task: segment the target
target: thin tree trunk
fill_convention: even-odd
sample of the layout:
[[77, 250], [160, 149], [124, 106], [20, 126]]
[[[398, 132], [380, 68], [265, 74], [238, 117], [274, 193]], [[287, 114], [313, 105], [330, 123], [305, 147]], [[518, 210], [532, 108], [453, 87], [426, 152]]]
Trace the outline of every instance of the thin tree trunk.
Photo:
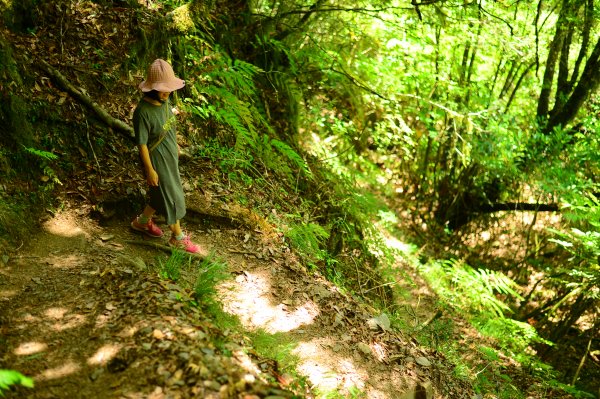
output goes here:
[[464, 104], [466, 108], [468, 108], [470, 99], [471, 89], [471, 84], [470, 84], [473, 71], [480, 38], [482, 30], [483, 25], [483, 21], [480, 21], [477, 33], [475, 44], [472, 51], [468, 68], [466, 80], [467, 88], [467, 92]]
[[569, 80], [569, 56], [573, 35], [574, 28], [572, 24], [568, 24], [570, 26], [563, 28], [567, 31], [564, 38], [558, 63], [559, 70], [557, 78], [556, 93], [554, 97], [554, 106], [549, 114], [550, 116], [560, 112], [570, 93]]
[[489, 98], [487, 103], [487, 107], [488, 109], [490, 105], [493, 97], [494, 97], [494, 92], [498, 79], [498, 77], [503, 66], [504, 57], [502, 55], [498, 63], [491, 86], [489, 90]]
[[590, 44], [590, 35], [591, 29], [594, 23], [594, 0], [588, 0], [585, 7], [585, 12], [584, 25], [582, 29], [582, 41], [578, 57], [575, 63], [569, 84], [571, 90], [575, 83], [579, 77], [579, 69], [583, 60], [585, 57]]
[[508, 72], [503, 86], [498, 96], [498, 99], [502, 99], [504, 96], [508, 91], [517, 73], [519, 64], [514, 60], [510, 60], [511, 65], [510, 68]]
[[548, 56], [546, 61], [545, 70], [542, 83], [542, 88], [539, 97], [537, 111], [537, 115], [538, 119], [543, 120], [547, 118], [549, 109], [550, 99], [554, 78], [556, 65], [564, 42], [565, 34], [566, 16], [568, 8], [569, 0], [563, 0], [563, 4], [556, 26], [555, 34], [549, 49]]
[[551, 132], [554, 127], [559, 126], [565, 126], [573, 120], [590, 93], [595, 92], [600, 83], [600, 37], [592, 53], [589, 57], [581, 77], [572, 94], [566, 102], [562, 109], [550, 119], [545, 130], [546, 133]]
[[509, 99], [506, 105], [504, 113], [507, 113], [510, 106], [522, 82], [525, 77], [534, 66], [535, 66], [536, 62], [534, 61], [525, 69], [517, 81], [514, 88], [513, 89]]

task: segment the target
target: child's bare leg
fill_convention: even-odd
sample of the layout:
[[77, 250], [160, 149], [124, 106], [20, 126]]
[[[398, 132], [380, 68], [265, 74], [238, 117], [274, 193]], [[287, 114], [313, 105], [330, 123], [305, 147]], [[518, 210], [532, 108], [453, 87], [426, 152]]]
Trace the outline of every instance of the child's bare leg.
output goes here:
[[182, 234], [183, 234], [181, 229], [180, 222], [178, 219], [177, 222], [174, 224], [169, 225], [169, 227], [171, 231], [173, 236], [177, 238], [181, 238]]
[[150, 205], [146, 205], [146, 206], [141, 214], [148, 219], [152, 218], [156, 211], [156, 210], [151, 207]]

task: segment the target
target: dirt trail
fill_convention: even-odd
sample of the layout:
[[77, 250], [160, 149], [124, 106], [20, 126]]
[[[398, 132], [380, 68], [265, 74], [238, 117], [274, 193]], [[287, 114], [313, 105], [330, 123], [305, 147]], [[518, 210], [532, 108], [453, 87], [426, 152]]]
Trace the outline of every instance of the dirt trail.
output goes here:
[[[57, 398], [177, 398], [181, 397], [234, 398], [292, 397], [291, 388], [302, 383], [290, 375], [281, 375], [277, 363], [255, 356], [243, 335], [220, 330], [196, 308], [184, 305], [190, 291], [160, 278], [148, 266], [168, 256], [155, 249], [127, 243], [137, 237], [127, 227], [126, 220], [103, 228], [86, 216], [68, 210], [49, 218], [30, 240], [0, 268], [0, 368], [14, 369], [35, 378], [36, 386], [33, 390], [20, 388], [8, 393], [6, 397]], [[447, 384], [443, 377], [448, 371], [439, 354], [427, 353], [413, 342], [387, 330], [385, 323], [373, 324], [374, 311], [342, 294], [327, 282], [305, 272], [286, 249], [276, 243], [265, 243], [258, 232], [218, 227], [201, 230], [195, 225], [187, 223], [196, 241], [226, 261], [232, 277], [220, 286], [219, 300], [224, 310], [237, 316], [248, 330], [262, 329], [271, 334], [280, 333], [297, 343], [293, 353], [299, 357], [298, 371], [312, 388], [322, 392], [333, 389], [349, 395], [356, 387], [370, 398], [398, 398], [406, 392], [412, 398], [414, 387], [430, 393], [441, 390], [434, 397], [463, 397], [459, 388]], [[225, 342], [216, 348], [214, 341]]]

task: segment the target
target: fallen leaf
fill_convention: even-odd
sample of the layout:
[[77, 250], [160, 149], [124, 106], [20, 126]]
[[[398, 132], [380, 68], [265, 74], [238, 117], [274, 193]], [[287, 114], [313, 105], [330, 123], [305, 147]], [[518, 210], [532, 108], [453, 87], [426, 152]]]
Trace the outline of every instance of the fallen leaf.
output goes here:
[[417, 357], [415, 360], [416, 363], [424, 367], [428, 367], [431, 366], [431, 362], [425, 357]]

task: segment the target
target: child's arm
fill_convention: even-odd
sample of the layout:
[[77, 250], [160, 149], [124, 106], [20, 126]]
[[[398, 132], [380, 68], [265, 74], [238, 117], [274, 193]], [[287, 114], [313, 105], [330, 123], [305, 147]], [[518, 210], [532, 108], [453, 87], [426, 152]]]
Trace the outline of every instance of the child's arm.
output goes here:
[[153, 167], [152, 163], [150, 159], [149, 151], [147, 145], [142, 144], [138, 146], [140, 155], [145, 173], [147, 182], [151, 186], [158, 186], [159, 180], [158, 175]]

